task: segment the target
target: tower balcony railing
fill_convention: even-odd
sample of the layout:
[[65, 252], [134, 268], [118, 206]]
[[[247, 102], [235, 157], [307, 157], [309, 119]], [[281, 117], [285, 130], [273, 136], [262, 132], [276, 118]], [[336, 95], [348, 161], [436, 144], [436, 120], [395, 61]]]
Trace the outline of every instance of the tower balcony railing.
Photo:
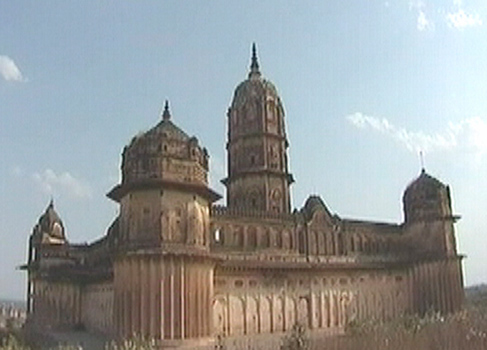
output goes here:
[[221, 205], [213, 205], [211, 209], [211, 213], [212, 217], [223, 217], [227, 216], [244, 217], [248, 217], [261, 219], [282, 220], [293, 220], [295, 216], [291, 213], [274, 212], [257, 210], [249, 208], [231, 208]]

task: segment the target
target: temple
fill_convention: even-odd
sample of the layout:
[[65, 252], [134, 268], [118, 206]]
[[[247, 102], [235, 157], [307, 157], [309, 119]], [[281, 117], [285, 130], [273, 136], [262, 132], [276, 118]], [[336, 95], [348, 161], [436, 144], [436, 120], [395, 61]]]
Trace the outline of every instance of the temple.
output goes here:
[[294, 181], [289, 169], [285, 111], [275, 86], [263, 77], [254, 44], [248, 77], [237, 86], [227, 114], [228, 131], [227, 150], [226, 205], [213, 204], [222, 197], [208, 186], [209, 154], [196, 137], [190, 136], [178, 127], [167, 102], [159, 121], [153, 128], [133, 138], [122, 152], [121, 181], [107, 194], [121, 208], [103, 237], [90, 244], [74, 244], [68, 241], [66, 228], [51, 201], [30, 235], [26, 269], [28, 273], [28, 324], [41, 329], [80, 329], [103, 334], [108, 338], [121, 339], [137, 334], [156, 340], [161, 348], [211, 347], [217, 337], [225, 339], [228, 348], [243, 349], [253, 344], [268, 348], [278, 346], [280, 338], [298, 322], [306, 326], [314, 336], [342, 333], [349, 322], [373, 318], [387, 320], [406, 314], [423, 314], [431, 310], [446, 314], [460, 310], [464, 299], [461, 257], [457, 252], [453, 225], [458, 218], [452, 212], [450, 188], [423, 170], [405, 189], [403, 197], [404, 222], [396, 224], [345, 219], [330, 211], [319, 196], [310, 196], [301, 208], [292, 211], [290, 186]]

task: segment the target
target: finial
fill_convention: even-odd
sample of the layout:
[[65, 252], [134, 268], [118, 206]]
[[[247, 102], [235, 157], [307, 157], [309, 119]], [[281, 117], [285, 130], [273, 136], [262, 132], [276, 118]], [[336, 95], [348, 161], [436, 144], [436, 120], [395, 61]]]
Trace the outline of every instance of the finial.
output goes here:
[[164, 109], [162, 117], [163, 117], [163, 120], [169, 120], [171, 116], [169, 109], [169, 103], [167, 99], [165, 101]]
[[420, 162], [421, 166], [421, 173], [425, 173], [424, 156], [423, 151], [419, 151]]
[[48, 207], [49, 208], [53, 208], [54, 206], [54, 202], [53, 197], [51, 194], [50, 201]]
[[255, 41], [252, 45], [252, 53], [250, 71], [249, 76], [253, 75], [254, 74], [260, 74], [259, 67], [259, 65], [257, 55], [257, 51]]

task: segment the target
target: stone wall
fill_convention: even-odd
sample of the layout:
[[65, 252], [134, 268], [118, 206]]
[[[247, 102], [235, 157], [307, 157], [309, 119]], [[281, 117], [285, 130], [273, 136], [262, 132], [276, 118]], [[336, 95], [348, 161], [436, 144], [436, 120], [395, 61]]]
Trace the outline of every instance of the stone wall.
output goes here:
[[289, 272], [272, 270], [246, 271], [224, 271], [217, 269], [215, 277], [215, 294], [213, 303], [214, 325], [214, 333], [232, 337], [247, 335], [278, 333], [290, 330], [295, 323], [300, 323], [311, 329], [318, 329], [336, 333], [343, 332], [346, 325], [352, 320], [393, 318], [405, 313], [410, 305], [407, 271], [403, 270], [393, 271], [356, 271], [347, 273], [336, 271], [299, 271]]
[[115, 326], [118, 338], [125, 338], [137, 333], [146, 337], [169, 342], [176, 344], [186, 339], [208, 338], [212, 335], [211, 324], [211, 298], [213, 294], [213, 262], [201, 257], [180, 256], [142, 253], [143, 254], [130, 254], [115, 262], [115, 275], [114, 284], [115, 288], [114, 311]]
[[33, 291], [33, 318], [36, 325], [43, 328], [70, 328], [81, 324], [81, 312], [82, 308], [81, 301], [81, 292], [79, 286], [75, 284], [64, 282], [50, 282], [43, 280], [35, 280]]
[[83, 288], [82, 303], [82, 323], [87, 330], [102, 333], [108, 335], [113, 333], [113, 297], [114, 299], [113, 283], [111, 281], [87, 285]]
[[461, 257], [447, 258], [432, 260], [416, 264], [410, 271], [411, 285], [411, 294], [413, 307], [412, 312], [422, 315], [430, 311], [446, 313], [456, 312], [460, 310], [464, 301], [464, 295], [462, 274], [461, 267]]

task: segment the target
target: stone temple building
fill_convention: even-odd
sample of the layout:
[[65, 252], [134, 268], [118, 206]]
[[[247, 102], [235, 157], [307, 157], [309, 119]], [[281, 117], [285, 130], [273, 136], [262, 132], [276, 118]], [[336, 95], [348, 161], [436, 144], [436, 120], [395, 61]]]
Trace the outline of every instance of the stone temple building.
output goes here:
[[151, 129], [134, 137], [123, 150], [121, 167], [122, 179], [107, 195], [120, 205], [119, 213], [102, 238], [90, 244], [73, 244], [68, 241], [64, 224], [51, 202], [34, 227], [29, 239], [28, 261], [24, 267], [28, 272], [28, 324], [47, 329], [84, 329], [118, 339], [137, 334], [156, 339], [161, 347], [181, 347], [210, 346], [221, 335], [230, 347], [241, 348], [253, 343], [270, 349], [296, 322], [305, 325], [313, 335], [341, 333], [349, 322], [373, 318], [385, 320], [405, 314], [423, 314], [430, 310], [447, 314], [459, 310], [463, 302], [462, 256], [457, 253], [453, 226], [458, 217], [452, 214], [450, 188], [424, 171], [406, 187], [403, 198], [404, 222], [396, 224], [345, 219], [330, 211], [319, 196], [310, 196], [302, 208], [292, 211], [290, 187], [294, 180], [290, 172], [287, 155], [289, 144], [286, 133], [284, 108], [275, 86], [262, 77], [254, 45], [248, 77], [236, 87], [227, 115], [228, 130], [227, 151], [226, 206], [213, 205], [221, 197], [208, 186], [209, 154], [195, 136], [190, 136], [177, 126], [167, 103], [159, 122]]

